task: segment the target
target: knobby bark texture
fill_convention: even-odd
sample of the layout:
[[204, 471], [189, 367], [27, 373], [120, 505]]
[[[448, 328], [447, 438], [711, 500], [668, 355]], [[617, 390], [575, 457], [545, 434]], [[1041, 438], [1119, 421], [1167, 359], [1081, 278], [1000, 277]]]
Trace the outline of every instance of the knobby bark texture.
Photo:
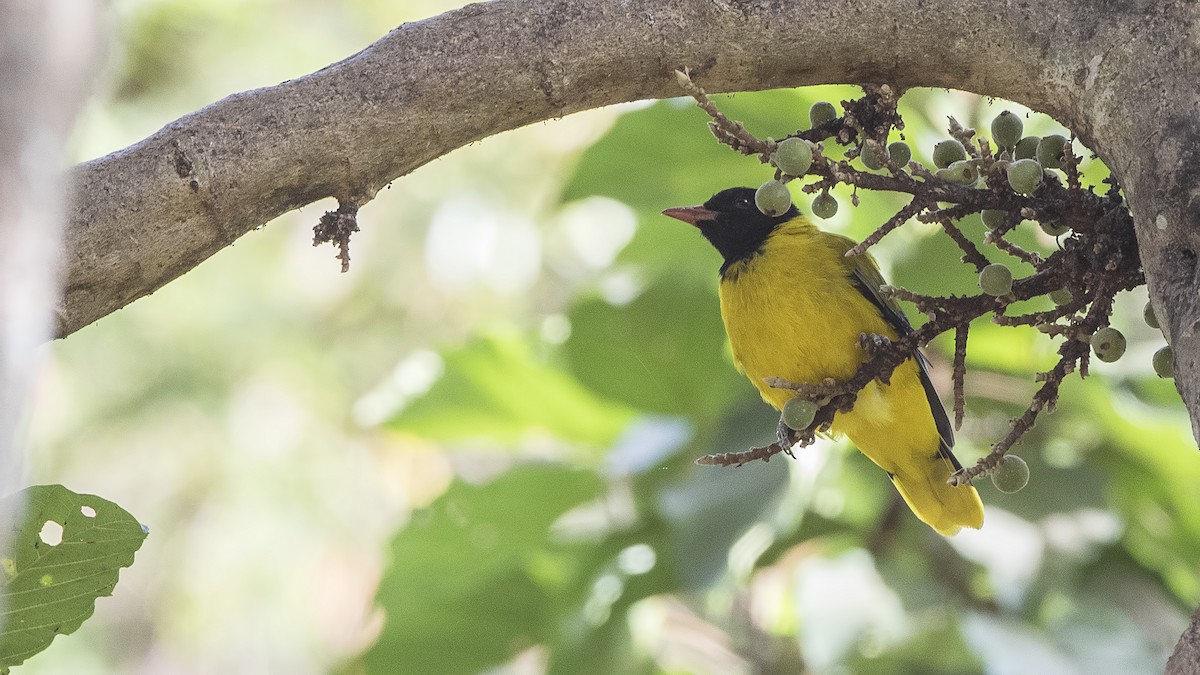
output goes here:
[[1176, 0], [497, 0], [401, 26], [362, 52], [310, 75], [275, 86], [234, 95], [170, 124], [135, 146], [76, 167], [71, 174], [73, 197], [66, 236], [66, 285], [58, 316], [57, 334], [67, 335], [169, 282], [248, 231], [288, 211], [330, 195], [356, 207], [393, 179], [473, 140], [535, 122], [613, 103], [680, 95], [672, 70], [686, 66], [710, 93], [829, 83], [889, 83], [898, 87], [951, 87], [1014, 100], [1058, 118], [1104, 159], [1123, 186], [1133, 212], [1152, 302], [1175, 353], [1176, 383], [1200, 434], [1200, 270], [1200, 90], [1195, 83], [1194, 64], [1200, 61], [1200, 3]]
[[0, 0], [0, 135], [0, 254], [0, 495], [9, 494], [21, 486], [21, 450], [16, 435], [39, 345], [50, 338], [53, 325], [53, 308], [58, 298], [62, 224], [65, 216], [63, 173], [64, 142], [96, 62], [98, 4], [63, 0]]

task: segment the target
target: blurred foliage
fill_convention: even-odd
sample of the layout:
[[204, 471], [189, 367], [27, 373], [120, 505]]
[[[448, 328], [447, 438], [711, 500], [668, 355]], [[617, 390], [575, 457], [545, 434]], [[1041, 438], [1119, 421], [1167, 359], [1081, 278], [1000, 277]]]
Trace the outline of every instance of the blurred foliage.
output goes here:
[[631, 419], [632, 411], [599, 398], [559, 369], [534, 361], [526, 343], [518, 337], [492, 337], [478, 339], [465, 347], [445, 354], [444, 371], [432, 388], [391, 420], [392, 427], [437, 440], [455, 440], [467, 437], [481, 438], [504, 445], [513, 445], [532, 432], [545, 433], [566, 441], [598, 446], [610, 444]]
[[[603, 395], [646, 411], [676, 414], [716, 413], [721, 410], [738, 384], [735, 374], [717, 364], [707, 367], [697, 364], [694, 355], [698, 353], [720, 354], [725, 339], [719, 313], [713, 311], [712, 296], [707, 289], [665, 278], [661, 282], [646, 287], [638, 297], [619, 307], [601, 299], [582, 300], [568, 315], [573, 333], [563, 346], [567, 366], [580, 382]], [[597, 354], [609, 354], [611, 359], [597, 359]]]
[[[308, 247], [321, 204], [281, 218], [163, 289], [48, 349], [48, 365], [30, 423], [32, 478], [88, 488], [144, 516], [156, 532], [115, 596], [70, 640], [57, 640], [26, 672], [259, 672], [864, 673], [1148, 672], [1160, 669], [1200, 594], [1200, 508], [1193, 499], [1200, 463], [1178, 395], [1148, 365], [1162, 335], [1141, 324], [1142, 290], [1119, 298], [1114, 321], [1131, 339], [1127, 356], [1065, 385], [1061, 405], [1017, 448], [1033, 470], [1027, 489], [1005, 496], [982, 481], [986, 528], [943, 540], [900, 508], [885, 475], [858, 453], [831, 440], [775, 461], [731, 469], [694, 466], [695, 457], [768, 442], [776, 419], [729, 359], [716, 302], [718, 255], [690, 228], [657, 215], [663, 208], [701, 202], [720, 188], [762, 183], [769, 169], [717, 145], [691, 101], [677, 99], [592, 112], [486, 139], [407, 175], [363, 209], [350, 273], [341, 275], [331, 250]], [[110, 84], [81, 121], [76, 139], [81, 159], [111, 151], [222, 95], [300, 75], [359, 49], [401, 21], [422, 18], [454, 3], [382, 2], [124, 0], [116, 3], [120, 36]], [[1053, 361], [1054, 343], [1035, 331], [1004, 329], [984, 321], [971, 328], [966, 424], [955, 450], [965, 464], [984, 454], [1035, 389], [1031, 371]], [[975, 277], [938, 229], [910, 222], [874, 249], [889, 280], [923, 293], [975, 293]], [[1025, 109], [959, 92], [920, 90], [902, 100], [906, 138], [921, 161], [943, 135], [947, 114], [981, 130], [1000, 109]], [[852, 86], [715, 96], [719, 106], [759, 136], [781, 137], [800, 126], [812, 101], [855, 97]], [[860, 239], [885, 220], [904, 199], [863, 192], [857, 208], [839, 187], [840, 211], [822, 226]], [[1017, 242], [1050, 251], [1055, 242], [1033, 226], [1020, 226]], [[939, 387], [949, 382], [945, 343], [930, 348]], [[1029, 133], [1051, 133], [1057, 125], [1036, 114], [1026, 119]], [[1107, 175], [1099, 162], [1085, 163], [1088, 183]], [[978, 242], [983, 225], [969, 218], [963, 229]], [[811, 198], [792, 185], [797, 204], [806, 211]]]
[[[578, 562], [569, 545], [549, 540], [551, 525], [570, 508], [599, 497], [602, 485], [595, 473], [554, 465], [517, 467], [481, 487], [456, 482], [429, 508], [421, 512], [392, 542], [391, 572], [380, 586], [378, 600], [389, 609], [387, 629], [363, 659], [371, 671], [394, 672], [397, 667], [410, 672], [475, 672], [507, 659], [515, 648], [543, 643], [552, 638], [559, 622], [570, 619], [571, 601], [581, 594]], [[462, 649], [463, 636], [470, 636], [470, 649]]]
[[[1176, 398], [1158, 398], [1137, 415], [1123, 414], [1129, 387], [1162, 391], [1145, 363], [1126, 362], [1067, 385], [1058, 413], [1045, 419], [1025, 445], [1035, 480], [1022, 492], [1007, 496], [981, 484], [990, 513], [986, 529], [942, 541], [900, 509], [878, 471], [858, 454], [842, 456], [836, 447], [808, 448], [792, 466], [760, 465], [727, 471], [687, 467], [676, 458], [745, 447], [768, 436], [773, 419], [755, 408], [754, 396], [725, 357], [715, 294], [717, 257], [696, 234], [656, 216], [663, 207], [698, 202], [724, 186], [760, 183], [769, 171], [718, 146], [708, 137], [703, 114], [681, 101], [665, 101], [622, 115], [607, 136], [584, 151], [562, 193], [565, 201], [600, 195], [622, 200], [638, 214], [641, 226], [614, 263], [640, 281], [634, 298], [580, 297], [569, 311], [572, 335], [561, 347], [567, 371], [596, 395], [642, 412], [686, 417], [693, 441], [658, 463], [671, 477], [659, 481], [642, 466], [631, 475], [601, 474], [623, 496], [631, 487], [636, 516], [591, 541], [598, 558], [635, 532], [671, 572], [647, 577], [637, 593], [612, 604], [601, 625], [585, 627], [606, 641], [630, 631], [648, 660], [615, 669], [746, 673], [803, 666], [817, 673], [845, 667], [850, 672], [1134, 672], [1159, 668], [1175, 635], [1159, 626], [1182, 626], [1185, 608], [1198, 600], [1191, 493], [1200, 464], [1189, 448], [1185, 418]], [[1053, 364], [1054, 345], [1035, 331], [980, 323], [972, 332], [970, 417], [959, 447], [967, 462], [984, 451], [1033, 393], [1032, 368]], [[958, 249], [939, 233], [912, 224], [886, 239], [880, 253], [898, 281], [928, 294], [974, 293], [976, 274], [957, 262]], [[722, 108], [760, 135], [784, 135], [817, 96], [837, 99], [854, 95], [847, 87], [720, 97]], [[589, 650], [529, 631], [511, 643], [510, 656], [533, 653], [550, 665], [570, 663], [572, 672], [611, 668], [612, 648], [590, 641]], [[645, 581], [657, 582], [648, 595], [683, 599], [696, 624], [663, 622], [644, 636], [636, 608], [646, 604]], [[896, 208], [894, 196], [861, 194], [861, 205], [833, 227], [861, 237]], [[964, 123], [979, 125], [1001, 109], [971, 98], [917, 92], [916, 105], [951, 107]], [[420, 671], [422, 649], [392, 650], [388, 666]], [[1055, 243], [1031, 225], [1015, 233], [1020, 245], [1048, 251]], [[925, 115], [908, 108], [909, 137], [936, 139]], [[415, 583], [420, 570], [394, 563], [383, 583]], [[600, 571], [589, 581], [617, 598], [632, 592]], [[705, 662], [696, 641], [724, 644], [729, 661]], [[403, 622], [383, 626], [384, 641], [416, 634]], [[480, 602], [483, 616], [502, 611], [516, 619], [521, 604], [502, 609]], [[1140, 321], [1123, 300], [1116, 325]], [[1148, 351], [1162, 338], [1130, 328]], [[1104, 176], [1102, 165], [1089, 161], [1084, 169], [1091, 182]], [[389, 589], [378, 597], [384, 608], [403, 606]], [[963, 228], [978, 242], [983, 226], [973, 218]], [[1120, 658], [1097, 657], [1113, 644], [1121, 644]], [[1157, 518], [1158, 535], [1145, 532], [1146, 517]], [[657, 540], [643, 525], [661, 518]], [[1132, 498], [1154, 515], [1138, 517]], [[372, 672], [387, 672], [380, 662], [367, 658]], [[511, 581], [497, 581], [492, 593], [502, 594]], [[781, 604], [785, 606], [765, 613], [756, 605]], [[572, 597], [585, 612], [587, 594]], [[775, 579], [764, 596], [762, 578]], [[916, 145], [919, 158], [933, 144]], [[1136, 596], [1115, 589], [1137, 586]]]

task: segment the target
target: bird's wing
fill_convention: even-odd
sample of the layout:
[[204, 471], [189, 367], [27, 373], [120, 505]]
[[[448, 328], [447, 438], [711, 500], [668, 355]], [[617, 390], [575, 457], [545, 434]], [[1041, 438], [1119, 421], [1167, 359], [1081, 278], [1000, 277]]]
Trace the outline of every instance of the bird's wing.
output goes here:
[[[902, 336], [912, 333], [914, 329], [893, 298], [882, 296], [879, 290], [885, 282], [874, 259], [867, 253], [845, 259], [852, 283], [858, 291], [878, 309], [885, 321], [889, 324]], [[919, 349], [915, 354], [919, 370], [919, 378], [926, 394], [938, 433], [941, 438], [940, 454], [951, 460], [956, 470], [963, 468], [950, 450], [954, 443], [953, 429], [946, 412], [928, 374], [928, 363]], [[843, 254], [854, 245], [853, 241], [839, 236], [838, 240], [844, 240]], [[842, 250], [843, 242], [837, 241], [837, 247]]]

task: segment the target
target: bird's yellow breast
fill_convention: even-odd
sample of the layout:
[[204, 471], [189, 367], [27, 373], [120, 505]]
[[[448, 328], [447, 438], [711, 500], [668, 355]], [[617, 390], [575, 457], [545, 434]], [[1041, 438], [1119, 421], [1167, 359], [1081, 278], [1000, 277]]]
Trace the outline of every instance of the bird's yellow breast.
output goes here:
[[844, 257], [845, 238], [820, 232], [803, 221], [783, 225], [768, 239], [761, 253], [728, 268], [720, 286], [721, 311], [736, 363], [775, 408], [780, 408], [792, 396], [789, 391], [769, 388], [761, 381], [767, 377], [780, 377], [793, 382], [818, 382], [827, 377], [842, 381], [851, 377], [866, 356], [858, 344], [860, 334], [866, 332], [897, 338], [895, 330], [883, 320], [878, 309], [853, 286], [851, 270]]

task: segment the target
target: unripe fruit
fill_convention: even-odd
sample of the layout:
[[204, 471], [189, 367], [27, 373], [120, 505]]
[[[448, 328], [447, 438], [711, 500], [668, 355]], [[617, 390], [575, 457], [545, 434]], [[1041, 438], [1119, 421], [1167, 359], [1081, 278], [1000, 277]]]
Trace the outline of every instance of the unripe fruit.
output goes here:
[[860, 158], [867, 169], [876, 170], [883, 168], [883, 161], [887, 159], [885, 147], [884, 152], [884, 157], [880, 157], [876, 150], [874, 145], [864, 142], [860, 151]]
[[1054, 222], [1047, 222], [1043, 221], [1038, 223], [1043, 231], [1050, 236], [1054, 237], [1058, 237], [1063, 235], [1070, 231], [1070, 228], [1060, 223]]
[[1049, 294], [1049, 298], [1057, 305], [1060, 306], [1068, 304], [1073, 298], [1073, 296], [1069, 289], [1065, 288], [1061, 288], [1053, 291]]
[[979, 274], [979, 288], [986, 294], [999, 297], [1009, 294], [1012, 289], [1013, 279], [1011, 271], [1005, 266], [997, 263], [987, 265]]
[[1000, 148], [1013, 148], [1022, 137], [1023, 129], [1023, 122], [1018, 115], [1006, 110], [994, 119], [991, 124], [992, 138]]
[[956, 138], [938, 142], [935, 146], [932, 155], [933, 160], [937, 168], [946, 168], [954, 162], [967, 159], [967, 154], [962, 144]]
[[1027, 463], [1021, 458], [1014, 455], [1005, 455], [990, 473], [993, 484], [999, 491], [1011, 494], [1019, 491], [1028, 484], [1030, 473]]
[[771, 160], [777, 168], [784, 173], [791, 176], [803, 176], [811, 166], [813, 161], [812, 147], [806, 140], [793, 137], [780, 142]]
[[1007, 168], [1007, 175], [1010, 186], [1016, 193], [1031, 195], [1036, 191], [1042, 180], [1042, 167], [1033, 159], [1022, 159], [1010, 163]]
[[1174, 375], [1173, 358], [1173, 349], [1169, 346], [1164, 346], [1155, 352], [1152, 358], [1152, 364], [1155, 372], [1160, 378], [1173, 379]]
[[1039, 142], [1036, 149], [1036, 158], [1043, 167], [1048, 169], [1061, 168], [1063, 156], [1063, 150], [1068, 141], [1065, 137], [1061, 135], [1054, 134], [1043, 137]]
[[782, 182], [775, 180], [770, 180], [760, 185], [755, 194], [755, 203], [759, 210], [766, 215], [774, 217], [787, 212], [792, 206], [791, 192]]
[[827, 192], [824, 192], [814, 198], [811, 208], [813, 215], [823, 219], [827, 219], [832, 217], [838, 212], [838, 203], [836, 199]]
[[1117, 329], [1110, 327], [1105, 327], [1096, 331], [1091, 338], [1091, 348], [1098, 359], [1104, 362], [1113, 362], [1117, 360], [1124, 354], [1127, 344], [1125, 336]]
[[1147, 325], [1153, 328], [1160, 328], [1160, 324], [1156, 316], [1151, 303], [1147, 302], [1144, 308], [1143, 315], [1144, 320]]
[[837, 118], [837, 112], [832, 103], [825, 101], [818, 101], [811, 106], [809, 112], [810, 125], [814, 128], [818, 127]]
[[895, 141], [887, 146], [888, 152], [894, 162], [898, 167], [903, 168], [908, 164], [911, 159], [912, 155], [910, 147], [904, 141]]
[[1018, 141], [1013, 152], [1013, 160], [1030, 159], [1035, 157], [1038, 144], [1040, 141], [1040, 137], [1034, 136], [1028, 136]]
[[812, 423], [819, 406], [813, 402], [798, 398], [792, 398], [786, 402], [782, 411], [782, 420], [789, 428], [797, 431], [805, 429]]
[[986, 209], [981, 212], [981, 218], [985, 227], [990, 230], [995, 230], [1002, 226], [1006, 220], [1007, 212], [1003, 210], [990, 209]]
[[960, 160], [952, 163], [946, 168], [940, 169], [936, 172], [936, 176], [951, 183], [968, 186], [973, 186], [977, 182], [979, 175], [978, 169], [972, 161], [968, 160]]

